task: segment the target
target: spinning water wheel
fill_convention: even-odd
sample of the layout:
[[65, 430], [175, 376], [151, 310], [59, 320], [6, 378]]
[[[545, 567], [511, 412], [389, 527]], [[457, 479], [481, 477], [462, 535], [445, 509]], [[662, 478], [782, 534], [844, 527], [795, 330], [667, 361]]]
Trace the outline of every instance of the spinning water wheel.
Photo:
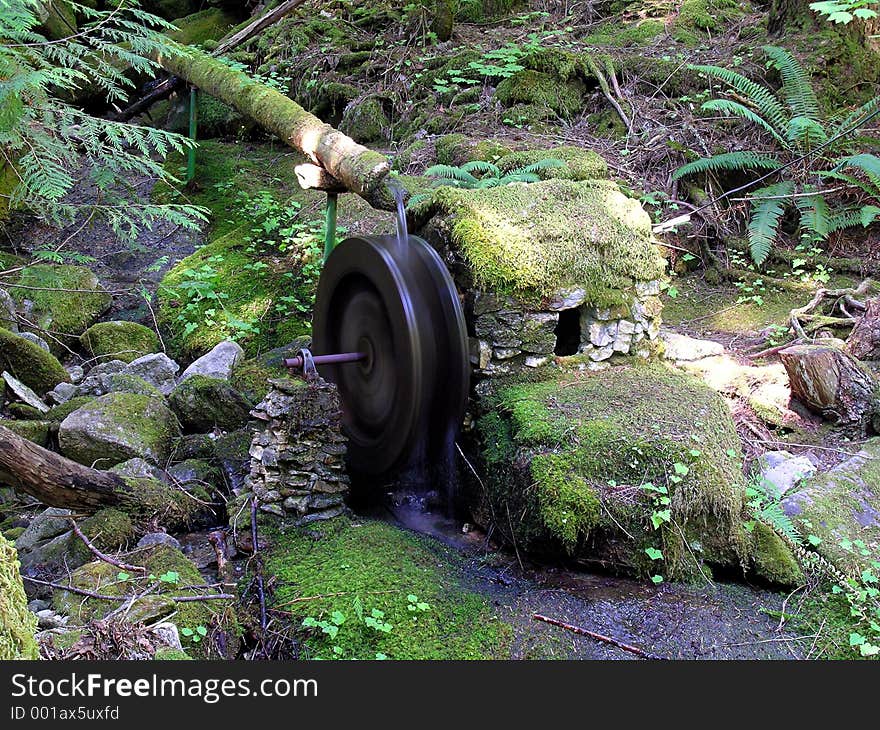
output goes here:
[[420, 237], [408, 236], [400, 243], [395, 236], [364, 236], [345, 239], [328, 254], [319, 282], [314, 312], [312, 352], [284, 362], [290, 367], [319, 367], [321, 376], [337, 384], [342, 405], [344, 430], [349, 439], [349, 466], [365, 474], [381, 474], [403, 468], [422, 458], [430, 459], [442, 447], [450, 426], [459, 424], [468, 396], [469, 370], [465, 321], [453, 280], [436, 251]]

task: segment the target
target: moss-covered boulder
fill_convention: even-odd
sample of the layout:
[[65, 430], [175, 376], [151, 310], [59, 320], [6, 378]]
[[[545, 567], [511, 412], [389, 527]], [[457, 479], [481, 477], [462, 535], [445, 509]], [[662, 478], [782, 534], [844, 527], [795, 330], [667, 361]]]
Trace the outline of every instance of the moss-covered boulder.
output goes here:
[[[265, 570], [276, 578], [275, 602], [286, 607], [293, 627], [300, 628], [305, 617], [341, 612], [348, 619], [332, 642], [318, 630], [309, 631], [304, 637], [304, 647], [312, 657], [334, 658], [333, 644], [340, 647], [344, 659], [374, 659], [379, 652], [391, 659], [490, 659], [510, 658], [512, 628], [499, 619], [491, 603], [467, 587], [462, 570], [462, 555], [424, 537], [383, 522], [340, 518], [321, 524], [319, 531], [312, 527], [283, 531], [264, 530], [271, 543]], [[395, 628], [389, 632], [376, 631], [362, 624], [352, 606], [359, 602], [368, 617], [374, 609], [384, 612], [384, 620]], [[431, 608], [422, 611], [410, 606], [411, 595]], [[319, 597], [307, 602], [295, 602], [302, 597]]]
[[153, 464], [164, 464], [171, 453], [174, 442], [180, 435], [180, 427], [174, 414], [160, 398], [127, 393], [111, 393], [96, 399], [70, 414], [60, 423], [58, 436], [59, 448], [64, 455], [80, 463], [105, 469], [132, 458], [142, 458]]
[[19, 564], [15, 548], [0, 533], [0, 660], [35, 659], [40, 658], [34, 635], [36, 628], [36, 618], [27, 608], [27, 600], [19, 571]]
[[443, 187], [413, 212], [415, 217], [425, 219], [433, 214], [440, 217], [433, 223], [443, 236], [446, 232], [465, 259], [476, 283], [489, 289], [552, 297], [565, 287], [580, 287], [586, 290], [586, 301], [598, 306], [616, 305], [621, 302], [620, 292], [633, 289], [637, 282], [657, 280], [663, 275], [665, 263], [652, 239], [651, 219], [638, 202], [625, 196], [613, 182], [600, 180], [577, 182], [570, 180], [553, 179], [531, 184], [520, 183], [480, 190], [467, 190]]
[[783, 508], [804, 535], [813, 535], [821, 541], [814, 548], [844, 571], [858, 573], [880, 560], [880, 437], [864, 442], [859, 452], [830, 470], [805, 480], [782, 500]]
[[18, 435], [43, 447], [48, 447], [50, 444], [50, 432], [52, 424], [48, 421], [40, 420], [0, 420], [0, 424], [12, 431]]
[[473, 161], [482, 161], [495, 162], [512, 153], [510, 147], [501, 140], [493, 139], [475, 139], [462, 134], [451, 134], [440, 137], [435, 144], [435, 154], [438, 163], [457, 166]]
[[120, 360], [127, 363], [144, 355], [157, 352], [160, 348], [159, 338], [153, 330], [138, 323], [127, 321], [109, 321], [95, 324], [88, 328], [80, 337], [81, 344], [88, 353], [103, 362], [111, 360]]
[[42, 396], [61, 382], [70, 382], [70, 376], [55, 356], [45, 351], [34, 343], [8, 330], [0, 328], [0, 371], [8, 371], [16, 378]]
[[248, 402], [228, 381], [201, 375], [193, 375], [176, 387], [169, 397], [169, 404], [180, 420], [184, 428], [197, 432], [206, 432], [216, 428], [224, 430], [234, 430], [247, 424], [252, 403]]
[[533, 105], [550, 110], [564, 119], [570, 119], [583, 109], [585, 86], [581, 81], [574, 79], [562, 80], [546, 73], [529, 69], [524, 69], [503, 80], [496, 89], [496, 97], [503, 107], [510, 108], [520, 104]]
[[520, 548], [567, 553], [633, 573], [683, 577], [699, 576], [707, 563], [732, 567], [748, 564], [754, 544], [743, 525], [745, 488], [739, 439], [725, 400], [698, 380], [660, 365], [617, 366], [598, 373], [574, 375], [536, 383], [498, 384], [479, 421], [488, 476], [481, 514]]
[[387, 100], [378, 96], [368, 96], [363, 99], [351, 102], [345, 109], [339, 127], [340, 131], [344, 132], [361, 144], [379, 144], [387, 142], [390, 137], [391, 123], [386, 108], [389, 104]]
[[77, 342], [79, 336], [109, 308], [112, 298], [101, 286], [96, 275], [84, 266], [37, 264], [25, 268], [20, 274], [17, 287], [11, 292], [20, 309], [34, 326], [30, 329], [47, 340], [54, 353], [58, 354], [65, 351], [63, 346]]
[[563, 165], [538, 169], [537, 174], [543, 179], [558, 178], [582, 181], [580, 180], [608, 179], [608, 166], [604, 159], [595, 152], [578, 146], [562, 146], [553, 148], [529, 150], [504, 155], [497, 163], [500, 169], [505, 173], [531, 165], [544, 160], [554, 160], [564, 163]]
[[[208, 41], [218, 41], [231, 30], [237, 23], [236, 17], [222, 8], [214, 8], [207, 8], [183, 17], [179, 15], [173, 17], [177, 29], [168, 34], [176, 41], [185, 45], [200, 45]], [[197, 3], [186, 3], [192, 6], [197, 6]], [[198, 124], [201, 128], [201, 118]]]
[[[150, 584], [155, 584], [154, 594], [170, 600], [204, 594], [206, 581], [193, 562], [186, 558], [180, 550], [165, 544], [160, 544], [123, 555], [124, 562], [144, 567], [144, 573], [131, 572], [120, 578], [120, 569], [103, 561], [88, 562], [75, 570], [68, 576], [71, 586], [121, 598], [142, 593]], [[238, 626], [234, 619], [226, 615], [227, 600], [174, 602], [174, 607], [165, 601], [133, 602], [132, 606], [142, 617], [152, 621], [167, 620], [169, 610], [176, 611], [171, 619], [186, 638], [182, 639], [186, 650], [201, 658], [234, 655], [238, 647]], [[52, 602], [56, 611], [69, 617], [72, 623], [81, 624], [95, 618], [100, 618], [120, 606], [122, 602], [92, 599], [66, 591], [55, 590]], [[200, 626], [206, 636], [203, 643]], [[191, 637], [196, 635], [200, 641], [194, 642]]]

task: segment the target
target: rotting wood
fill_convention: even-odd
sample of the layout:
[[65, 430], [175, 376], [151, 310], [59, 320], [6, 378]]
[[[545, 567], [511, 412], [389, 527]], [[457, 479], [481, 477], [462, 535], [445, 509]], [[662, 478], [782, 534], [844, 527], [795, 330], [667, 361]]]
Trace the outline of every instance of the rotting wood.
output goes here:
[[365, 147], [310, 113], [282, 93], [254, 79], [199, 50], [179, 46], [179, 52], [171, 55], [158, 55], [155, 60], [169, 72], [184, 79], [204, 92], [232, 106], [295, 149], [301, 151], [314, 163], [322, 167], [348, 190], [359, 195], [375, 208], [394, 211], [395, 202], [385, 183], [391, 166], [385, 156]]

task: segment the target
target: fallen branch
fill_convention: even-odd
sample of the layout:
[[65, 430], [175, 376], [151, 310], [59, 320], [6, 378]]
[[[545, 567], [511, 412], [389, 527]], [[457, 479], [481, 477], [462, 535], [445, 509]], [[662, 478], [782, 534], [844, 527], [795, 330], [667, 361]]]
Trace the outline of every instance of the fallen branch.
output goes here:
[[666, 658], [646, 651], [642, 649], [601, 634], [539, 614], [533, 614], [532, 618], [559, 627], [577, 634], [587, 636], [601, 642], [606, 643], [639, 656], [646, 659], [657, 660], [665, 660]]
[[122, 570], [128, 570], [136, 572], [146, 572], [146, 568], [142, 566], [131, 565], [117, 560], [105, 554], [98, 549], [81, 530], [73, 516], [69, 516], [73, 532], [77, 535], [91, 553], [100, 560], [116, 567]]
[[[54, 589], [72, 593], [99, 600], [118, 602], [123, 602], [133, 599], [135, 600], [142, 596], [114, 596], [103, 594], [69, 585], [65, 585], [49, 581], [45, 581], [22, 575], [22, 579], [32, 583], [49, 587]], [[233, 600], [237, 596], [230, 594], [214, 594], [210, 595], [186, 596], [174, 596], [169, 597], [176, 602], [191, 602], [215, 600]]]

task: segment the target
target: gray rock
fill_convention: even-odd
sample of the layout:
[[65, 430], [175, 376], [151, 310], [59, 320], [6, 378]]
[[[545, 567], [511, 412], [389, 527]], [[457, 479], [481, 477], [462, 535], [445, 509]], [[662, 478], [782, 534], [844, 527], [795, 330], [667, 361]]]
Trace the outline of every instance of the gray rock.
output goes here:
[[[880, 547], [880, 438], [874, 438], [863, 443], [859, 452], [830, 470], [807, 479], [801, 486], [787, 493], [781, 503], [784, 510], [801, 528], [802, 534], [814, 534], [822, 540], [816, 549], [843, 570], [860, 570], [870, 567]], [[860, 550], [850, 547], [857, 540], [863, 541], [871, 555], [862, 556]]]
[[124, 373], [137, 376], [154, 386], [163, 394], [167, 395], [173, 390], [176, 384], [175, 378], [180, 366], [173, 360], [163, 353], [155, 353], [138, 358], [124, 367]]
[[47, 352], [51, 352], [50, 348], [46, 340], [42, 338], [37, 335], [30, 332], [19, 332], [19, 335], [25, 339], [35, 344], [42, 349]]
[[91, 376], [108, 375], [122, 372], [126, 370], [127, 365], [124, 361], [118, 360], [112, 360], [107, 362], [98, 364], [89, 371], [88, 375]]
[[661, 286], [660, 288], [660, 282], [655, 280], [656, 281], [644, 282], [636, 282], [636, 292], [639, 297], [652, 296], [660, 295]]
[[596, 347], [603, 348], [613, 343], [617, 336], [618, 328], [617, 322], [600, 322], [594, 321], [588, 324], [589, 339], [590, 343]]
[[710, 340], [701, 340], [667, 330], [662, 330], [659, 335], [665, 346], [665, 359], [676, 361], [692, 361], [714, 356], [722, 355], [724, 351], [724, 345]]
[[30, 388], [14, 377], [9, 372], [4, 371], [1, 375], [7, 386], [18, 399], [42, 413], [46, 413], [50, 410], [49, 406]]
[[59, 405], [65, 403], [75, 397], [79, 394], [79, 387], [70, 383], [59, 383], [55, 388], [47, 393], [47, 399]]
[[632, 340], [632, 336], [625, 334], [619, 332], [617, 337], [616, 337], [612, 346], [614, 352], [623, 353], [629, 352], [630, 347]]
[[169, 648], [183, 651], [183, 650], [177, 626], [171, 622], [163, 622], [157, 624], [151, 628], [152, 632], [161, 643]]
[[590, 359], [595, 362], [606, 360], [612, 356], [614, 352], [613, 344], [599, 348], [594, 348], [589, 354]]
[[579, 306], [585, 302], [587, 297], [586, 290], [579, 288], [572, 288], [559, 291], [551, 300], [548, 306], [550, 310], [556, 311], [575, 308]]
[[164, 472], [141, 458], [133, 458], [118, 464], [108, 470], [123, 477], [134, 478], [153, 478], [162, 481], [166, 481], [166, 476]]
[[234, 366], [245, 356], [242, 349], [237, 343], [230, 341], [224, 341], [215, 346], [211, 351], [196, 360], [184, 371], [179, 380], [181, 383], [194, 375], [202, 375], [227, 381], [231, 377]]
[[531, 355], [525, 358], [524, 363], [525, 367], [536, 368], [541, 367], [549, 362], [549, 357], [539, 357]]
[[136, 547], [140, 548], [158, 545], [166, 545], [178, 549], [182, 548], [179, 541], [169, 534], [162, 532], [152, 532], [144, 535], [138, 542]]
[[175, 464], [167, 469], [167, 473], [170, 479], [184, 487], [189, 484], [204, 486], [214, 486], [220, 481], [218, 473], [214, 466], [205, 461], [197, 459], [191, 459]]
[[15, 315], [16, 313], [16, 306], [14, 301], [10, 294], [4, 289], [0, 289], [0, 327], [4, 328], [15, 333], [19, 333], [19, 329]]
[[38, 621], [38, 627], [43, 630], [61, 628], [67, 624], [67, 618], [62, 616], [50, 609], [44, 609], [36, 613]]
[[248, 401], [226, 380], [199, 375], [194, 375], [181, 382], [169, 396], [169, 405], [177, 415], [185, 429], [200, 433], [208, 432], [215, 428], [230, 431], [243, 427], [248, 423], [250, 410], [254, 404]]
[[164, 463], [170, 455], [175, 439], [180, 437], [179, 425], [175, 416], [160, 399], [148, 396], [124, 393], [112, 393], [96, 399], [70, 414], [60, 424], [58, 438], [60, 451], [69, 458], [89, 466], [96, 464], [103, 469], [134, 458], [142, 458], [153, 464]]
[[82, 366], [77, 365], [67, 366], [66, 369], [69, 375], [72, 383], [77, 384], [81, 383], [84, 377], [84, 370]]
[[51, 608], [51, 601], [47, 600], [40, 599], [36, 599], [31, 601], [27, 605], [28, 610], [35, 614], [40, 611]]
[[31, 523], [16, 540], [16, 548], [21, 552], [31, 550], [39, 543], [47, 541], [70, 530], [70, 521], [65, 517], [73, 513], [69, 510], [52, 507], [45, 510], [35, 517]]
[[766, 488], [772, 490], [778, 496], [783, 496], [803, 480], [812, 476], [816, 473], [818, 467], [806, 456], [795, 456], [785, 451], [770, 451], [762, 455], [758, 462], [761, 478]]

